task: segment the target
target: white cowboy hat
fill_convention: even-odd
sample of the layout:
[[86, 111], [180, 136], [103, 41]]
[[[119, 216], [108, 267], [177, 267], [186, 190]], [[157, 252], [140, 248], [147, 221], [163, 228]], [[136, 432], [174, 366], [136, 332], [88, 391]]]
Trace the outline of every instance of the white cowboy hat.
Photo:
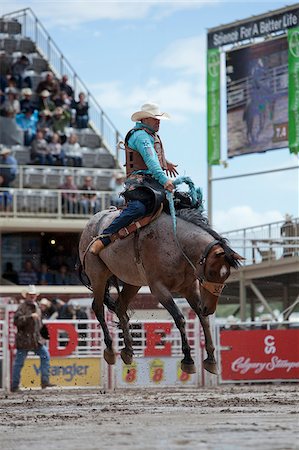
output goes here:
[[29, 88], [23, 88], [21, 92], [23, 96], [24, 94], [24, 96], [27, 95], [32, 95], [32, 90]]
[[50, 92], [47, 90], [43, 90], [42, 92], [41, 90], [40, 96], [43, 97], [49, 97], [50, 96]]
[[158, 105], [157, 104], [148, 102], [143, 105], [142, 104], [141, 111], [136, 112], [131, 116], [131, 120], [135, 122], [147, 118], [155, 118], [159, 120], [166, 119], [170, 119], [170, 115], [169, 114], [165, 112], [161, 112]]
[[35, 285], [29, 285], [27, 289], [22, 292], [22, 295], [25, 299], [26, 298], [26, 294], [37, 295], [39, 295], [39, 292], [37, 290]]
[[11, 153], [11, 149], [10, 149], [6, 147], [5, 147], [1, 149], [0, 154], [1, 155], [6, 155], [10, 153]]

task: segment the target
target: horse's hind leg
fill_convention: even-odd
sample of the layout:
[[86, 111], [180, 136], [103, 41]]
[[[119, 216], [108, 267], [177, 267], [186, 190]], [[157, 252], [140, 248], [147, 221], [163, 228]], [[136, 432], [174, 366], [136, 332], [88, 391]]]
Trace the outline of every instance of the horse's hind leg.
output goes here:
[[106, 345], [106, 349], [104, 351], [104, 358], [108, 364], [115, 364], [116, 360], [116, 356], [113, 349], [113, 344], [111, 336], [105, 319], [104, 310], [104, 299], [106, 284], [108, 279], [111, 275], [110, 271], [98, 257], [91, 254], [91, 253], [86, 256], [86, 260], [85, 264], [86, 268], [86, 272], [90, 280], [94, 296], [94, 299], [92, 304], [92, 308], [102, 328], [104, 335], [104, 341]]
[[185, 372], [191, 374], [196, 372], [194, 361], [191, 356], [191, 349], [187, 339], [186, 330], [186, 323], [185, 319], [183, 315], [175, 303], [172, 297], [170, 292], [165, 287], [159, 286], [159, 288], [151, 286], [152, 293], [172, 316], [176, 325], [180, 332], [181, 336], [182, 346], [182, 350], [184, 357], [181, 363], [181, 369]]
[[140, 287], [127, 284], [124, 285], [116, 302], [115, 307], [115, 311], [120, 322], [120, 326], [123, 332], [123, 335], [125, 347], [121, 351], [121, 358], [125, 364], [131, 364], [133, 357], [133, 340], [129, 328], [129, 318], [127, 314], [127, 309], [131, 299], [136, 295]]

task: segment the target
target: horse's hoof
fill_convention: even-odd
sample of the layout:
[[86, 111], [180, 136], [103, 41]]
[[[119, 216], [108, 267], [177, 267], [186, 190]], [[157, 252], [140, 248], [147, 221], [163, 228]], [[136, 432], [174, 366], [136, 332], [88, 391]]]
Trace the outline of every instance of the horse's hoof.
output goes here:
[[104, 358], [106, 362], [110, 365], [114, 365], [116, 362], [116, 356], [113, 350], [105, 348], [104, 351]]
[[123, 348], [120, 353], [121, 355], [121, 357], [123, 361], [126, 365], [130, 365], [132, 363], [133, 359], [133, 355], [132, 353], [128, 353], [125, 348]]
[[181, 361], [181, 370], [186, 373], [191, 374], [197, 373], [196, 372], [196, 368], [194, 364], [195, 363], [187, 363], [183, 361]]
[[216, 362], [212, 362], [207, 359], [203, 361], [203, 363], [204, 369], [213, 374], [218, 375], [217, 366]]

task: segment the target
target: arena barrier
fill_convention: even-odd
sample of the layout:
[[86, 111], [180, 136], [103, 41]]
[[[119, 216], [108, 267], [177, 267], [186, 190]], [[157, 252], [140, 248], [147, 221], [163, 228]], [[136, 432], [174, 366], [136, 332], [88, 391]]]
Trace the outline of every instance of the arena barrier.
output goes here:
[[261, 324], [261, 322], [252, 322], [250, 323], [241, 323], [227, 328], [216, 325], [217, 349], [217, 359], [221, 368], [221, 372], [219, 378], [219, 383], [269, 382], [290, 381], [299, 381], [299, 322], [295, 323], [287, 322], [269, 322]]
[[[120, 350], [124, 347], [122, 333], [115, 322], [115, 316], [108, 312], [107, 321], [114, 343], [114, 348], [117, 354], [117, 362], [115, 366], [110, 366], [104, 361], [103, 352], [105, 347], [102, 331], [97, 320], [66, 320], [44, 321], [48, 328], [50, 338], [48, 342], [49, 351], [51, 356], [50, 369], [50, 382], [62, 388], [96, 387], [105, 389], [134, 387], [195, 386], [203, 384], [202, 361], [204, 353], [203, 349], [204, 341], [201, 336], [199, 320], [187, 320], [186, 329], [198, 373], [190, 375], [181, 371], [180, 362], [183, 357], [181, 349], [181, 336], [174, 323], [169, 321], [137, 321], [131, 320], [131, 331], [134, 342], [134, 359], [131, 365], [126, 365], [121, 361]], [[5, 315], [5, 321], [8, 325], [7, 338], [3, 342], [3, 347], [8, 349], [5, 359], [6, 374], [3, 379], [3, 387], [9, 390], [12, 366], [15, 350], [14, 346], [16, 329], [13, 323], [13, 318], [17, 305], [7, 305]], [[21, 388], [40, 388], [40, 358], [29, 352], [21, 376]]]

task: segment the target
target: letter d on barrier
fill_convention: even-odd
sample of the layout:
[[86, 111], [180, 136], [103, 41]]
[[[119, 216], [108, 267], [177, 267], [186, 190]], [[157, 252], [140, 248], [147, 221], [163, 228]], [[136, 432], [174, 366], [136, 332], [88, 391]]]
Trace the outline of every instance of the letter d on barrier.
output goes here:
[[[59, 324], [55, 323], [48, 323], [47, 325], [50, 337], [49, 347], [49, 351], [51, 356], [66, 356], [71, 354], [76, 349], [78, 342], [78, 335], [76, 330], [73, 324], [67, 323], [69, 324], [63, 323]], [[68, 341], [65, 347], [59, 348], [59, 341], [58, 337], [59, 337], [58, 333], [61, 332], [67, 333], [68, 337]]]

